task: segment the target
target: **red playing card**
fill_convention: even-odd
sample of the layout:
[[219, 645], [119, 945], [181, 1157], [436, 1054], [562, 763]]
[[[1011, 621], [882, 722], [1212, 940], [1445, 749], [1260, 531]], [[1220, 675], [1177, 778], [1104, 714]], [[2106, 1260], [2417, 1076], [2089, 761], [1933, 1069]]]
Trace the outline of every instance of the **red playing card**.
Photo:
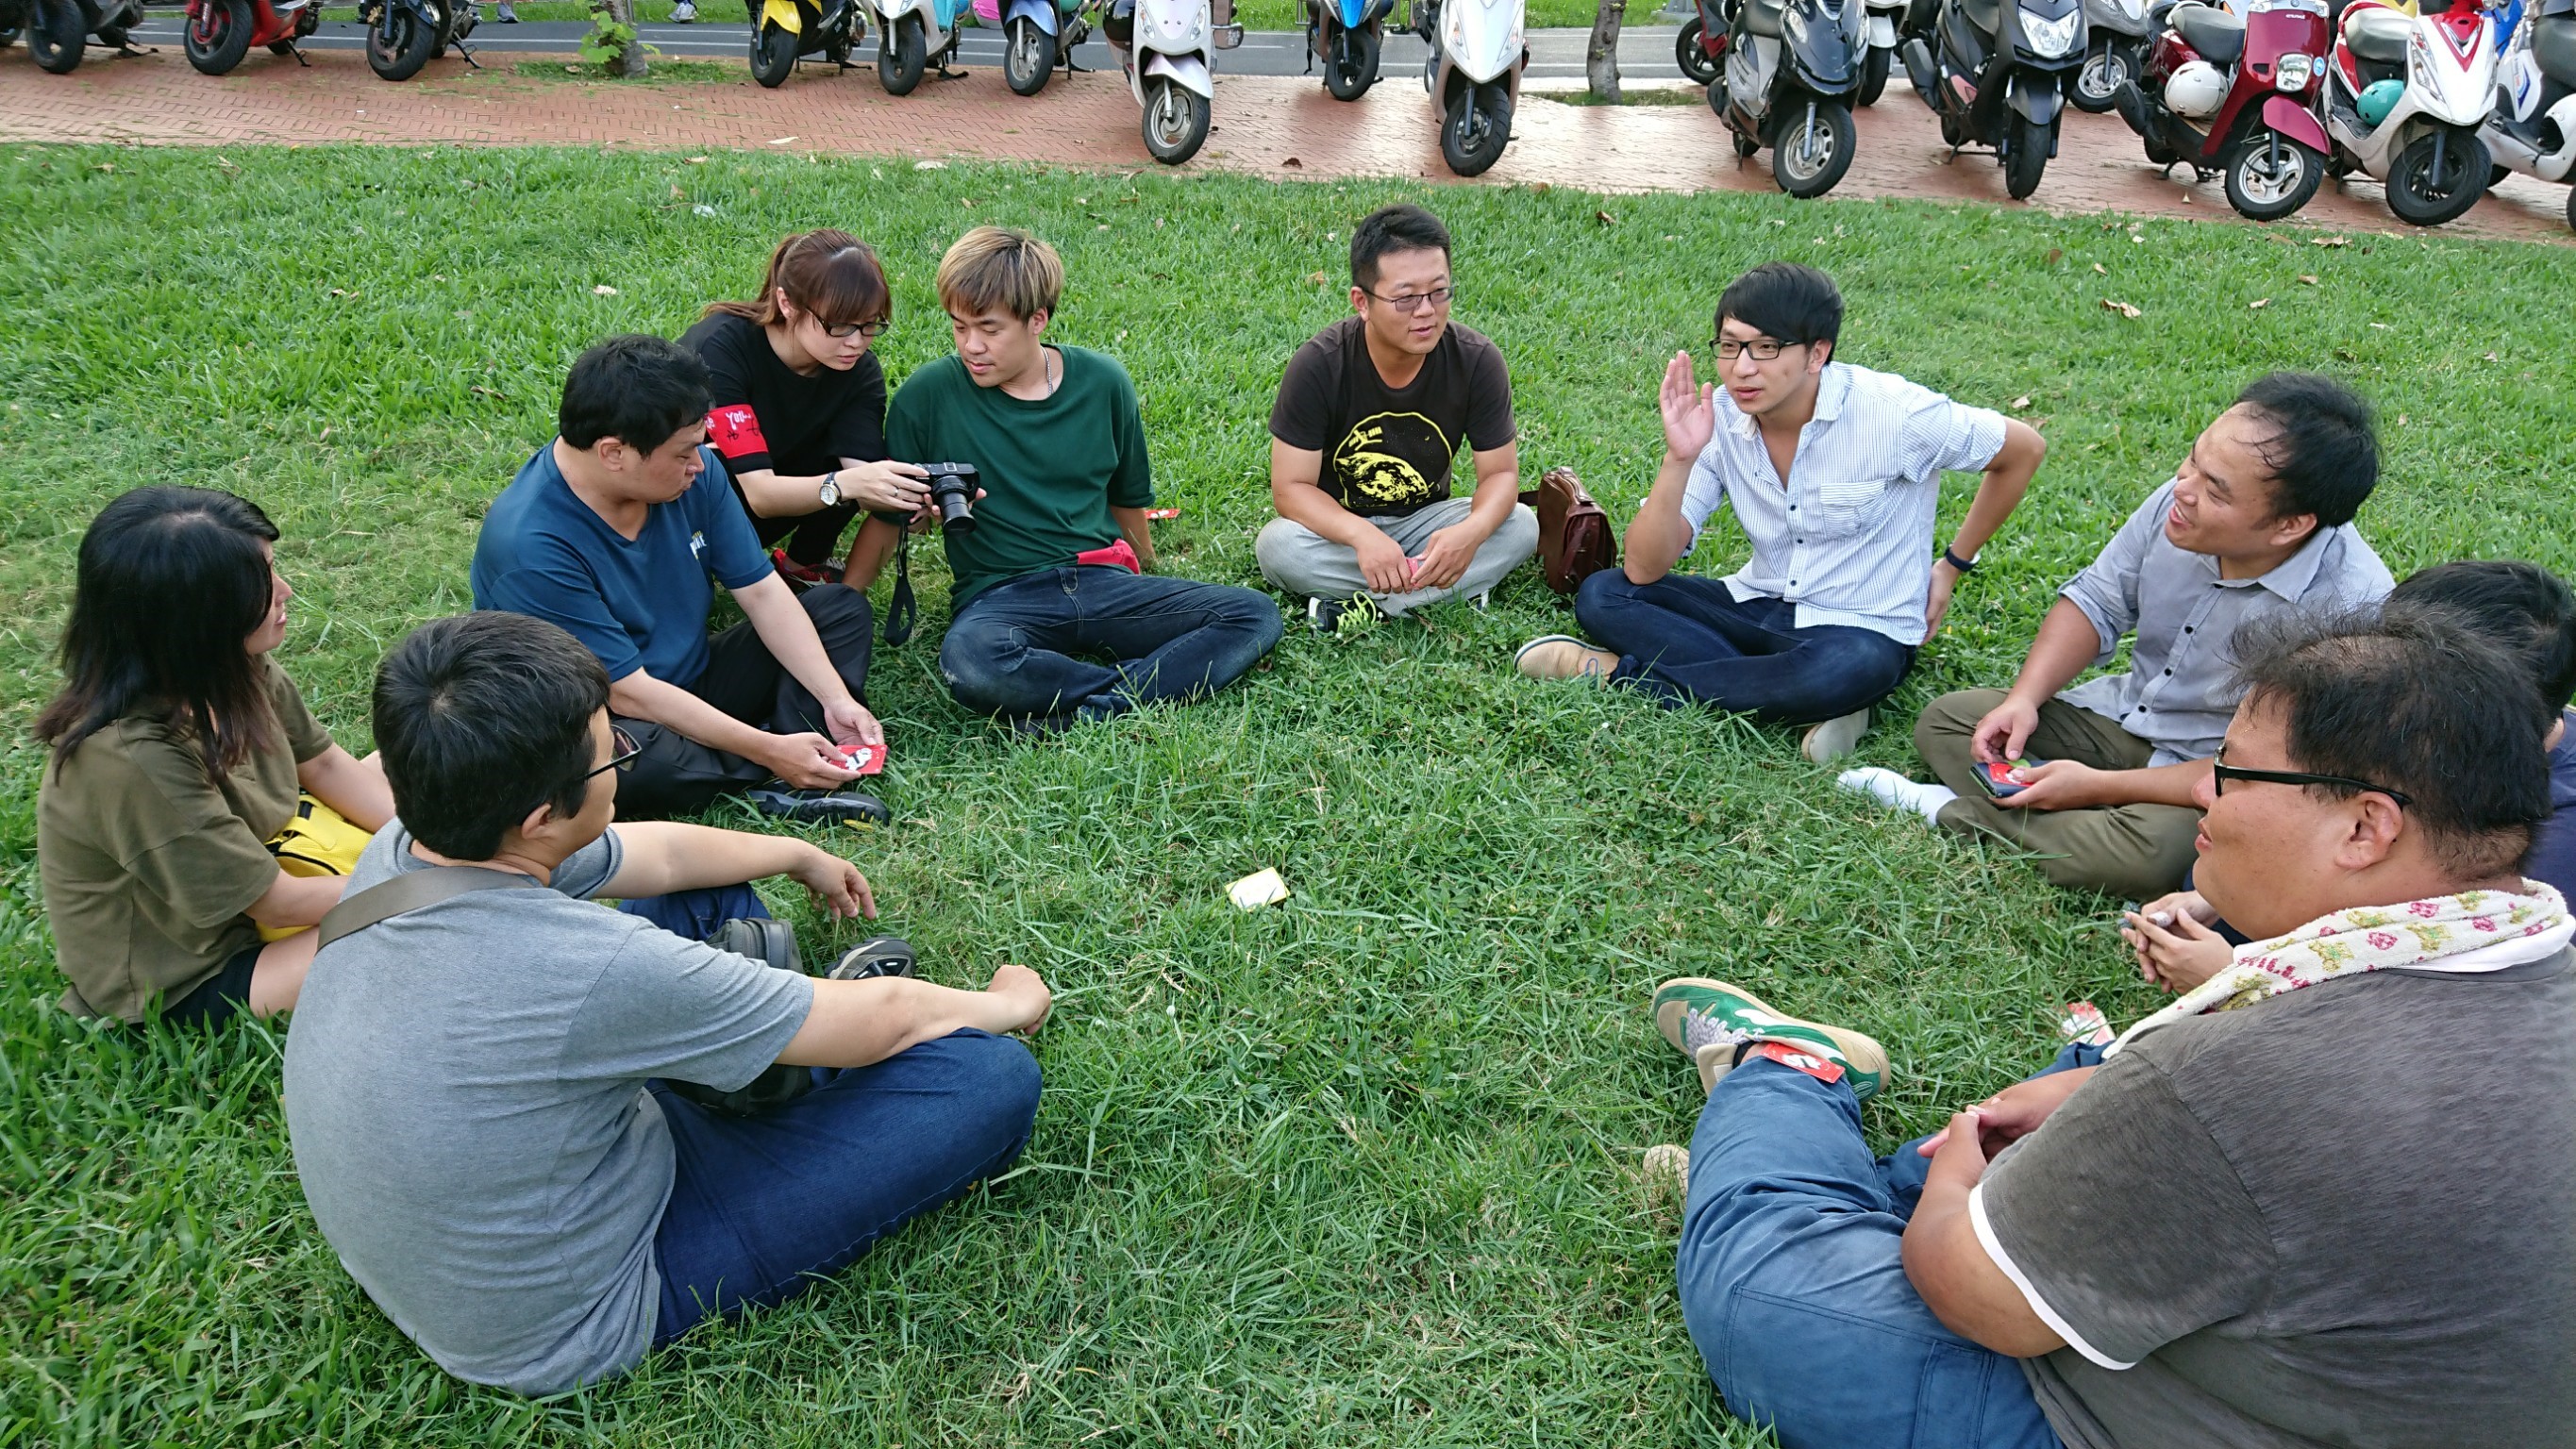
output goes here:
[[861, 776], [871, 776], [881, 773], [884, 767], [886, 752], [883, 746], [862, 744], [845, 750], [842, 756], [844, 764]]

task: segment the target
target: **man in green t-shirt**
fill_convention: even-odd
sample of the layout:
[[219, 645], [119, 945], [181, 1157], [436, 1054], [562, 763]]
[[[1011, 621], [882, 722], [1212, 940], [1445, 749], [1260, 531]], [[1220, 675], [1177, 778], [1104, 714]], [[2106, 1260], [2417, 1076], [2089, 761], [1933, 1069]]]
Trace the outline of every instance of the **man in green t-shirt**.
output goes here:
[[915, 371], [889, 405], [887, 439], [892, 455], [925, 463], [971, 463], [978, 473], [971, 528], [944, 534], [954, 610], [939, 662], [955, 699], [971, 708], [1041, 729], [1114, 715], [1146, 702], [1202, 696], [1239, 678], [1276, 644], [1283, 630], [1275, 604], [1249, 589], [1148, 576], [1154, 557], [1145, 511], [1152, 501], [1151, 473], [1134, 384], [1116, 360], [1084, 348], [1047, 344], [1043, 337], [1063, 287], [1063, 266], [1052, 248], [1023, 232], [986, 225], [969, 231], [944, 255], [935, 284], [951, 322], [957, 353]]

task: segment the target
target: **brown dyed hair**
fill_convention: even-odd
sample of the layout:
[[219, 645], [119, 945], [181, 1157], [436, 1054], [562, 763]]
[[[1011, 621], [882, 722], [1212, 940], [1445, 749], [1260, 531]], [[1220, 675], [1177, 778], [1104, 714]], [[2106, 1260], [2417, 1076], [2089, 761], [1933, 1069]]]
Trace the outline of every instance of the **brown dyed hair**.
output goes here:
[[784, 237], [772, 254], [758, 299], [750, 302], [721, 301], [710, 304], [702, 315], [736, 315], [766, 327], [784, 320], [776, 298], [782, 289], [793, 304], [826, 326], [879, 322], [891, 318], [891, 292], [875, 252], [854, 236], [838, 229], [820, 229]]
[[936, 273], [935, 286], [942, 305], [954, 314], [971, 317], [1000, 310], [1024, 322], [1042, 312], [1053, 314], [1065, 284], [1065, 273], [1059, 256], [1049, 245], [1024, 231], [985, 224], [971, 229], [947, 250]]

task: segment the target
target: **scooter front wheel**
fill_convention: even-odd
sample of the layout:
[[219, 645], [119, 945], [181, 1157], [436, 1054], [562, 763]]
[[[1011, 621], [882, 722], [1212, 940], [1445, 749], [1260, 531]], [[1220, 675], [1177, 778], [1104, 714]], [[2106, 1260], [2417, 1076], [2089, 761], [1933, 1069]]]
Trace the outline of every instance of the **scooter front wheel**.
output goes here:
[[2101, 114], [2113, 110], [2118, 88], [2132, 77], [2128, 57], [2112, 37], [2098, 37], [2072, 82], [2069, 98], [2078, 109], [2091, 114]]
[[1167, 75], [1149, 81], [1141, 130], [1148, 151], [1156, 161], [1169, 165], [1180, 165], [1191, 159], [1203, 144], [1211, 128], [1210, 101]]
[[918, 86], [927, 68], [927, 45], [921, 16], [907, 13], [892, 24], [891, 34], [881, 33], [878, 60], [880, 82], [888, 95], [906, 96]]
[[750, 68], [756, 81], [764, 88], [778, 88], [790, 77], [798, 55], [800, 37], [777, 24], [764, 22], [759, 27], [751, 43]]
[[1841, 180], [1851, 164], [1856, 144], [1856, 130], [1848, 107], [1841, 101], [1810, 97], [1804, 104], [1790, 99], [1790, 122], [1774, 138], [1773, 165], [1775, 180], [1786, 194], [1803, 199], [1823, 195]]
[[1861, 80], [1854, 99], [1858, 106], [1873, 106], [1882, 96], [1891, 73], [1893, 52], [1892, 48], [1872, 46], [1868, 51], [1862, 67]]
[[404, 82], [419, 73], [438, 48], [437, 28], [426, 23], [397, 0], [385, 0], [367, 35], [368, 64], [381, 79]]
[[2035, 123], [2015, 112], [2005, 116], [2008, 148], [2004, 160], [2007, 193], [2013, 200], [2025, 200], [2035, 192], [2042, 178], [2048, 157], [2053, 129], [2050, 125]]
[[1693, 82], [1704, 86], [1715, 80], [1719, 72], [1719, 62], [1707, 53], [1704, 43], [1705, 29], [1701, 19], [1694, 17], [1684, 22], [1676, 38], [1676, 60], [1683, 75]]
[[1006, 82], [1014, 93], [1023, 97], [1037, 94], [1047, 85], [1054, 66], [1054, 40], [1030, 18], [1024, 15], [1009, 21], [1005, 28], [1004, 69]]
[[2240, 215], [2257, 222], [2273, 222], [2291, 215], [2305, 206], [2319, 188], [2325, 172], [2325, 156], [2302, 144], [2267, 129], [2256, 129], [2240, 142], [2225, 164], [2224, 183], [2229, 203]]
[[228, 73], [244, 59], [249, 48], [253, 26], [249, 0], [204, 0], [197, 13], [183, 21], [183, 51], [191, 66], [202, 74], [218, 76]]
[[1440, 136], [1443, 159], [1454, 173], [1466, 178], [1482, 174], [1498, 161], [1510, 135], [1511, 103], [1502, 85], [1490, 83], [1482, 86], [1459, 86], [1448, 103]]
[[2418, 136], [2400, 152], [2386, 181], [2387, 199], [2393, 213], [2411, 225], [2430, 226], [2447, 223], [2466, 213], [2484, 195], [2492, 158], [2482, 143], [2467, 131], [2437, 129]]
[[85, 18], [77, 0], [35, 0], [27, 28], [27, 46], [40, 69], [53, 74], [68, 74], [80, 65], [85, 47]]
[[1367, 92], [1378, 78], [1381, 52], [1381, 40], [1377, 30], [1338, 31], [1333, 48], [1334, 54], [1326, 60], [1325, 86], [1336, 100], [1355, 101]]

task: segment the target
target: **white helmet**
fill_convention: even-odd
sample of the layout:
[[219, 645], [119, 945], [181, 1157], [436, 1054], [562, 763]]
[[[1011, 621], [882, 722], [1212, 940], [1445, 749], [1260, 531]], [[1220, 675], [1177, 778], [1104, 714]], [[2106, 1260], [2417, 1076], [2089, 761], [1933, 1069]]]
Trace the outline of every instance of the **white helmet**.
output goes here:
[[2167, 80], [2163, 94], [2164, 105], [2178, 116], [2192, 120], [2203, 120], [2215, 114], [2229, 90], [2226, 78], [2214, 65], [2196, 59], [2177, 68]]

